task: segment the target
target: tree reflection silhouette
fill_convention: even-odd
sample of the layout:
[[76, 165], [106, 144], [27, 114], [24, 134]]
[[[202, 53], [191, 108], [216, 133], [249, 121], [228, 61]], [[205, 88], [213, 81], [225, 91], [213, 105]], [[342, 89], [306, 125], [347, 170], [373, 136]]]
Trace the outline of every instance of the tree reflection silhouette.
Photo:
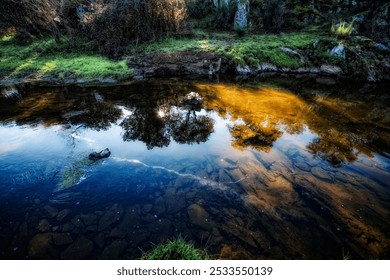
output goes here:
[[[148, 149], [152, 149], [156, 147], [168, 147], [172, 139], [178, 143], [183, 144], [201, 143], [207, 141], [210, 135], [214, 130], [214, 120], [205, 115], [197, 116], [197, 111], [200, 112], [199, 108], [195, 108], [182, 104], [178, 107], [169, 105], [170, 102], [162, 103], [160, 99], [159, 102], [153, 102], [156, 106], [135, 107], [132, 111], [132, 114], [125, 119], [121, 124], [124, 131], [123, 136], [123, 141], [141, 141], [145, 143]], [[157, 108], [164, 108], [163, 112]]]

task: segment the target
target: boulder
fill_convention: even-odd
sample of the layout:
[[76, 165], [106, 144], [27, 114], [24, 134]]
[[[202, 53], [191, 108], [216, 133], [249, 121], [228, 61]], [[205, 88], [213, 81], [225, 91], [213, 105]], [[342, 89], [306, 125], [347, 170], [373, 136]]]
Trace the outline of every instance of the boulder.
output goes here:
[[339, 43], [339, 45], [335, 47], [330, 51], [330, 55], [333, 56], [341, 58], [345, 60], [346, 58], [345, 46], [341, 43]]
[[104, 158], [108, 158], [111, 154], [110, 150], [107, 148], [99, 152], [94, 152], [90, 154], [88, 158], [93, 161], [97, 161], [100, 160]]

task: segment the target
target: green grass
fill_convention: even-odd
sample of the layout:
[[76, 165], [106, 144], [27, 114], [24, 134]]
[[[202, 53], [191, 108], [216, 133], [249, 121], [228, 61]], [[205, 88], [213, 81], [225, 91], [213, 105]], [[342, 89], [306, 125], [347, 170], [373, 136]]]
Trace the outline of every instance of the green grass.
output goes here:
[[291, 33], [280, 35], [248, 35], [241, 37], [233, 33], [224, 32], [220, 33], [208, 33], [201, 30], [195, 30], [195, 34], [194, 38], [188, 38], [180, 39], [170, 38], [150, 44], [142, 44], [131, 50], [131, 54], [186, 51], [187, 50], [212, 52], [225, 55], [231, 59], [238, 65], [244, 65], [255, 66], [266, 62], [274, 64], [281, 67], [298, 68], [300, 64], [299, 58], [291, 56], [281, 50], [280, 47], [287, 47], [296, 50], [304, 50], [312, 46], [313, 42], [323, 37], [323, 34], [316, 32], [311, 32]]
[[89, 47], [87, 43], [81, 40], [76, 41], [65, 38], [62, 43], [58, 43], [49, 38], [35, 40], [28, 44], [22, 44], [18, 42], [13, 38], [3, 38], [0, 42], [0, 76], [6, 79], [15, 78], [22, 78], [26, 76], [37, 78], [41, 78], [53, 76], [60, 80], [66, 78], [76, 78], [85, 79], [86, 81], [109, 77], [116, 78], [123, 78], [131, 76], [130, 71], [127, 66], [125, 60], [119, 61], [112, 61], [104, 57], [94, 53]]
[[143, 254], [142, 259], [145, 260], [205, 260], [210, 259], [206, 251], [204, 250], [196, 249], [192, 243], [187, 242], [182, 238], [180, 237], [176, 239], [168, 241], [157, 246], [151, 251], [147, 253]]

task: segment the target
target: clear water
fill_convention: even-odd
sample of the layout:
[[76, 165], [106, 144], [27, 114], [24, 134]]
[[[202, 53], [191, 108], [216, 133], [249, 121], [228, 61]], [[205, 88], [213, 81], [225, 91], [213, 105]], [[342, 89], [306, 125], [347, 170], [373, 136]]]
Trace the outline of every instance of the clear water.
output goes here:
[[[390, 259], [390, 117], [388, 84], [376, 85], [323, 85], [328, 81], [280, 78], [265, 81], [233, 83], [213, 83], [200, 81], [156, 80], [106, 87], [48, 87], [18, 86], [19, 95], [3, 89], [0, 99], [0, 259], [136, 259], [162, 241], [180, 236], [208, 250], [212, 257], [226, 259], [340, 259], [345, 258]], [[111, 157], [95, 162], [88, 160], [88, 154], [110, 148]], [[201, 107], [186, 103], [185, 98], [189, 92], [198, 92], [203, 100]]]

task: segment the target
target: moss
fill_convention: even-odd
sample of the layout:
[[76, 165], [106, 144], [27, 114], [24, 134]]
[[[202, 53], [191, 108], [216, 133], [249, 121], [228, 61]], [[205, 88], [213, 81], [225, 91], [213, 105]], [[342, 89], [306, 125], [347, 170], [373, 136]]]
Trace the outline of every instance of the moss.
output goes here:
[[121, 78], [127, 77], [131, 75], [130, 71], [127, 66], [125, 60], [119, 61], [112, 61], [102, 56], [93, 53], [93, 50], [88, 47], [88, 44], [81, 40], [71, 41], [65, 38], [62, 43], [55, 42], [54, 39], [47, 38], [32, 41], [28, 44], [23, 44], [13, 39], [0, 41], [0, 74], [5, 78], [20, 78], [28, 75], [33, 77], [40, 78], [47, 76], [55, 76], [59, 78], [71, 77], [72, 78], [82, 78], [86, 80], [92, 80], [106, 77]]
[[75, 185], [80, 182], [81, 178], [85, 175], [85, 171], [80, 168], [81, 167], [71, 165], [65, 169], [61, 175], [61, 177], [60, 182], [58, 186], [58, 190], [62, 190], [67, 189]]
[[196, 249], [192, 243], [187, 242], [182, 238], [180, 237], [176, 239], [168, 241], [157, 246], [154, 249], [147, 253], [143, 254], [142, 259], [145, 260], [205, 260], [210, 259], [206, 251], [204, 250]]

